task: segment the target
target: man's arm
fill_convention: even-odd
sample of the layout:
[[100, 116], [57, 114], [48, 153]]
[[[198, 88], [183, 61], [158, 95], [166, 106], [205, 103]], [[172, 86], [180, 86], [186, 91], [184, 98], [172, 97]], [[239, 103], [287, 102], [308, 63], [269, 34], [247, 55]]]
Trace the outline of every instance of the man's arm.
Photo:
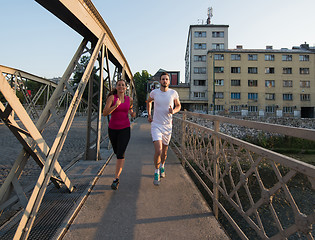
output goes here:
[[149, 96], [147, 100], [147, 105], [148, 119], [149, 122], [152, 122], [153, 118], [152, 120], [151, 110], [152, 106], [152, 102], [154, 99]]
[[173, 110], [170, 105], [169, 112], [172, 114], [174, 114], [180, 111], [181, 107], [181, 105], [179, 99], [174, 99], [174, 103], [175, 107]]

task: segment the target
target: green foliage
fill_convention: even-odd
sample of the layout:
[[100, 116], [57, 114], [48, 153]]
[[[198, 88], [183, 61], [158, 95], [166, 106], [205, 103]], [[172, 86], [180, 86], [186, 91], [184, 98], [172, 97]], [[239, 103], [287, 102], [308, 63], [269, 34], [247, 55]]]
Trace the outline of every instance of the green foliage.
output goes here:
[[134, 74], [134, 78], [135, 86], [137, 94], [138, 105], [140, 109], [144, 109], [146, 108], [147, 90], [147, 83], [150, 78], [151, 78], [151, 74], [149, 74], [146, 70], [142, 70], [142, 72], [141, 74], [138, 72]]
[[[81, 80], [85, 70], [90, 60], [90, 57], [86, 56], [83, 56], [80, 60], [80, 62], [75, 70], [73, 79], [73, 83], [78, 85]], [[99, 79], [99, 75], [96, 74], [96, 67], [94, 66], [92, 72], [94, 81]], [[86, 100], [88, 100], [88, 83], [83, 94], [83, 98]], [[96, 92], [98, 87], [99, 87], [97, 84], [93, 83], [93, 92]], [[95, 104], [97, 104], [97, 100], [95, 97], [93, 100], [94, 105]]]
[[314, 153], [315, 149], [315, 142], [313, 141], [308, 140], [289, 136], [271, 136], [262, 132], [261, 131], [256, 138], [251, 137], [247, 137], [245, 140], [252, 143], [268, 149], [277, 151], [278, 150], [283, 153], [297, 153], [301, 152], [308, 153]]
[[[27, 88], [27, 90], [30, 90], [32, 95], [31, 98], [35, 97], [34, 96], [39, 90], [42, 84], [43, 83], [41, 83], [34, 81], [27, 81], [26, 80], [25, 85]], [[36, 104], [37, 105], [45, 105], [45, 99], [46, 95], [44, 94], [42, 94]], [[23, 96], [24, 101], [27, 101], [24, 98]]]

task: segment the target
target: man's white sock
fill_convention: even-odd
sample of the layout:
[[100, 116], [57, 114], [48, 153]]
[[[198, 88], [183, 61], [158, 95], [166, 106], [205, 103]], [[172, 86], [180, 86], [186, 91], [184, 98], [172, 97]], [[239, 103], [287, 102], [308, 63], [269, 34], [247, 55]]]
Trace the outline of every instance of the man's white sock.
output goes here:
[[158, 173], [159, 175], [159, 169], [155, 169], [155, 173]]

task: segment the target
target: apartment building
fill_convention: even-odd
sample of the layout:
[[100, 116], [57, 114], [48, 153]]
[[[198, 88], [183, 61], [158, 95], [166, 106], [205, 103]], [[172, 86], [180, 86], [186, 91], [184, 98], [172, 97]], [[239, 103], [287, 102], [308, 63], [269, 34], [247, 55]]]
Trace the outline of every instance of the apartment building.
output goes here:
[[[274, 50], [271, 46], [267, 46], [266, 49], [243, 49], [241, 45], [234, 49], [212, 49], [207, 52], [207, 68], [206, 68], [208, 84], [207, 100], [208, 112], [212, 113], [214, 109], [216, 114], [269, 116], [286, 117], [314, 117], [315, 99], [315, 48], [305, 43], [297, 47], [290, 49], [284, 49]], [[192, 81], [198, 80], [196, 74], [191, 74]], [[197, 92], [197, 87], [193, 84], [191, 84], [193, 92]], [[195, 68], [197, 62], [192, 61]]]
[[224, 25], [205, 24], [201, 25], [191, 25], [189, 28], [185, 58], [185, 82], [189, 87], [189, 100], [185, 100], [185, 107], [191, 111], [208, 112], [208, 98], [209, 100], [208, 91], [209, 93], [208, 84], [208, 60], [207, 58], [209, 50], [226, 50], [228, 47], [228, 31], [229, 25]]

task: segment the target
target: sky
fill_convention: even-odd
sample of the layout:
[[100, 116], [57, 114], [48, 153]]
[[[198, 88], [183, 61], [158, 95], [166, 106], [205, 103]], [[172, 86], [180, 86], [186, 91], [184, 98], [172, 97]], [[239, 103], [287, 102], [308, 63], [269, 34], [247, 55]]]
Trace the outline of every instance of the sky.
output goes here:
[[[161, 68], [168, 71], [180, 71], [181, 75], [180, 80], [184, 83], [185, 55], [189, 26], [204, 23], [207, 18], [207, 12], [209, 7], [213, 8], [212, 24], [220, 24], [229, 25], [228, 42], [228, 48], [233, 49], [242, 44], [244, 49], [263, 49], [270, 44], [274, 49], [291, 48], [306, 42], [311, 46], [315, 46], [315, 33], [314, 29], [315, 19], [315, 0], [309, 0], [218, 0], [124, 0], [91, 0], [94, 4], [113, 34], [127, 60], [133, 74], [146, 70], [153, 75]], [[83, 38], [60, 20], [34, 1], [26, 0], [6, 0], [1, 2], [0, 21], [0, 64], [25, 71], [46, 78], [61, 77]]]

